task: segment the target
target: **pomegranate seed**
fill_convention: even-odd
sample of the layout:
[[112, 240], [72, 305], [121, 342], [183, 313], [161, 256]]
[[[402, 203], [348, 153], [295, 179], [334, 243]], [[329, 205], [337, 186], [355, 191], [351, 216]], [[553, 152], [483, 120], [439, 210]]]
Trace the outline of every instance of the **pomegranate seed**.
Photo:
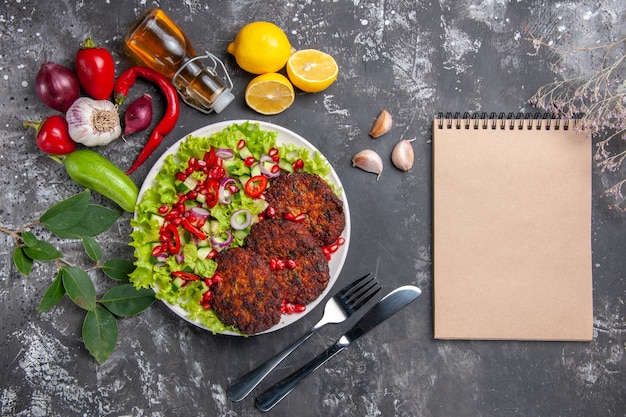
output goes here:
[[251, 156], [244, 159], [244, 163], [247, 167], [251, 167], [256, 161], [254, 157], [252, 156]]
[[195, 223], [199, 220], [198, 219], [195, 215], [188, 213], [186, 213], [186, 215], [188, 214], [188, 219], [190, 223]]
[[329, 253], [334, 253], [338, 250], [339, 246], [339, 245], [335, 243], [335, 244], [330, 245], [329, 249]]
[[191, 175], [195, 170], [194, 168], [190, 166], [191, 167], [189, 167], [184, 171], [186, 175]]
[[[214, 249], [207, 255], [207, 259], [214, 259], [217, 255], [218, 251]], [[221, 282], [221, 277], [220, 280], [219, 282]]]
[[304, 161], [301, 159], [299, 159], [292, 163], [292, 167], [296, 170], [301, 169], [304, 167]]
[[245, 146], [246, 148], [246, 141], [242, 139], [240, 140], [239, 141], [237, 145], [237, 149], [240, 150], [244, 148]]
[[331, 253], [329, 248], [328, 246], [324, 246], [323, 245], [322, 250], [325, 255], [329, 255]]
[[211, 284], [213, 285], [221, 283], [223, 280], [223, 279], [220, 275], [214, 274], [211, 280]]
[[286, 266], [290, 269], [294, 269], [298, 266], [297, 265], [296, 261], [292, 259], [288, 259], [286, 263]]
[[207, 166], [207, 162], [206, 161], [202, 159], [198, 159], [195, 164], [196, 169], [200, 169], [205, 167]]
[[202, 218], [199, 218], [196, 223], [198, 227], [201, 227], [205, 225], [206, 223], [206, 219]]
[[272, 206], [268, 206], [265, 212], [265, 215], [269, 218], [273, 217], [276, 215], [276, 211], [274, 207]]
[[163, 218], [167, 221], [171, 221], [175, 219], [179, 216], [179, 212], [177, 210], [173, 209]]
[[337, 240], [337, 244], [339, 245], [343, 245], [345, 242], [345, 238], [341, 237], [340, 236]]
[[198, 192], [196, 190], [192, 190], [187, 193], [187, 199], [190, 200], [196, 200], [197, 196], [198, 196]]
[[291, 221], [295, 221], [295, 216], [290, 212], [286, 212], [284, 216], [285, 219]]
[[285, 313], [287, 314], [291, 314], [295, 312], [295, 305], [292, 303], [287, 302], [285, 305]]
[[210, 178], [216, 179], [220, 179], [224, 177], [225, 175], [225, 169], [222, 167], [217, 167], [217, 166], [211, 169], [210, 169], [208, 174]]
[[159, 245], [153, 248], [152, 253], [153, 256], [157, 256], [161, 254], [163, 251], [163, 246]]
[[273, 157], [278, 155], [279, 152], [277, 148], [273, 147], [269, 149], [268, 154], [268, 155]]
[[285, 314], [286, 312], [286, 302], [287, 304], [286, 300], [283, 299], [281, 303], [280, 310], [281, 314]]
[[167, 205], [163, 205], [158, 208], [158, 213], [161, 214], [165, 214], [169, 211], [169, 207]]
[[215, 166], [218, 167], [222, 167], [223, 165], [223, 159], [218, 157], [216, 160]]
[[182, 181], [184, 182], [187, 178], [187, 175], [182, 172], [180, 172], [176, 174], [176, 176], [177, 180]]
[[270, 259], [270, 270], [276, 270], [277, 268], [277, 263], [276, 259], [272, 259], [274, 258]]
[[306, 215], [304, 213], [298, 214], [300, 215], [295, 216], [294, 221], [299, 222], [301, 222], [305, 220], [306, 219]]
[[276, 259], [276, 269], [280, 271], [284, 270], [285, 268], [285, 262], [282, 260], [278, 259], [277, 261]]
[[295, 312], [297, 313], [301, 313], [305, 311], [306, 309], [306, 305], [300, 304], [295, 304]]
[[274, 174], [278, 173], [281, 169], [279, 165], [273, 165], [271, 168], [270, 172]]

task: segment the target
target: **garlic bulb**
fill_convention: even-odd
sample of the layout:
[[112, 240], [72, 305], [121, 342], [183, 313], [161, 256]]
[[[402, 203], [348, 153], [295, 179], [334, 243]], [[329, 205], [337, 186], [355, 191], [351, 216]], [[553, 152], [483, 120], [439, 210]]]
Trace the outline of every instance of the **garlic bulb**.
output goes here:
[[69, 135], [75, 142], [83, 144], [90, 147], [105, 145], [120, 137], [122, 131], [119, 117], [116, 106], [110, 100], [96, 100], [86, 97], [81, 97], [76, 100], [66, 112], [66, 119], [68, 123]]
[[413, 165], [414, 161], [414, 152], [411, 144], [415, 139], [410, 140], [402, 140], [397, 143], [394, 148], [391, 156], [393, 164], [399, 169], [403, 171], [407, 171], [411, 169]]
[[353, 166], [361, 169], [365, 171], [377, 174], [377, 181], [380, 176], [383, 170], [383, 162], [381, 158], [375, 151], [368, 149], [359, 152], [352, 158]]

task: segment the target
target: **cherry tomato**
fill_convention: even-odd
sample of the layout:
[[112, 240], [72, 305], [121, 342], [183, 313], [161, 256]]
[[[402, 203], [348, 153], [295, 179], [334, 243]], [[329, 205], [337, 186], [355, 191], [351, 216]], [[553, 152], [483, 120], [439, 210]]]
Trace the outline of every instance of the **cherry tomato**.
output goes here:
[[46, 153], [56, 155], [64, 155], [73, 152], [76, 148], [76, 143], [70, 138], [67, 121], [61, 116], [57, 115], [52, 115], [42, 122], [25, 122], [23, 127], [34, 127], [36, 131], [36, 143], [40, 150]]
[[98, 100], [102, 100], [109, 99], [113, 91], [115, 76], [114, 60], [111, 54], [107, 49], [96, 46], [92, 39], [88, 37], [85, 41], [83, 47], [76, 53], [75, 66], [77, 75], [81, 86], [86, 93], [92, 98]]

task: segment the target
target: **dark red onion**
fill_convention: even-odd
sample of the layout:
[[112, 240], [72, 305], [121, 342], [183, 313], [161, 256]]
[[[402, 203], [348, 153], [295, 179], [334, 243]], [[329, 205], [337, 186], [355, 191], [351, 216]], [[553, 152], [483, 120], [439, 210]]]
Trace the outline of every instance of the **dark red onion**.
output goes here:
[[144, 130], [150, 125], [153, 117], [152, 97], [148, 94], [144, 94], [144, 95], [132, 102], [128, 107], [125, 113], [124, 120], [125, 118], [125, 129], [123, 134], [124, 136]]
[[35, 78], [35, 93], [42, 103], [55, 110], [65, 113], [68, 109], [80, 95], [80, 85], [77, 77], [73, 71], [66, 67], [52, 62], [48, 62], [42, 65]]

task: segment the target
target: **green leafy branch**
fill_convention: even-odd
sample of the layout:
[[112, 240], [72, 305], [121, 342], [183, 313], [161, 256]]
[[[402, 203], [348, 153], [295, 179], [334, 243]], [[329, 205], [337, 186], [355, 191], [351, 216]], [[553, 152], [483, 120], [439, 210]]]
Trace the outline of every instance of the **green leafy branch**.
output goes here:
[[[82, 328], [82, 338], [86, 347], [98, 363], [103, 363], [112, 354], [118, 339], [118, 328], [117, 317], [127, 317], [141, 312], [148, 308], [155, 300], [154, 292], [150, 289], [136, 289], [128, 280], [128, 274], [134, 270], [133, 262], [122, 259], [113, 259], [102, 263], [102, 249], [94, 237], [109, 229], [122, 213], [100, 205], [90, 204], [90, 190], [85, 190], [51, 207], [37, 220], [14, 231], [0, 226], [0, 231], [14, 237], [16, 247], [13, 252], [13, 262], [19, 272], [24, 275], [30, 275], [35, 261], [55, 261], [58, 267], [58, 272], [52, 283], [46, 290], [38, 307], [39, 312], [47, 311], [59, 303], [66, 294], [79, 307], [85, 310], [86, 314]], [[59, 238], [81, 240], [87, 256], [97, 264], [92, 268], [84, 269], [72, 264], [50, 243], [37, 238], [33, 233], [26, 229], [41, 225]], [[99, 300], [96, 295], [95, 286], [88, 272], [92, 270], [102, 270], [105, 275], [120, 283], [110, 288]]]

